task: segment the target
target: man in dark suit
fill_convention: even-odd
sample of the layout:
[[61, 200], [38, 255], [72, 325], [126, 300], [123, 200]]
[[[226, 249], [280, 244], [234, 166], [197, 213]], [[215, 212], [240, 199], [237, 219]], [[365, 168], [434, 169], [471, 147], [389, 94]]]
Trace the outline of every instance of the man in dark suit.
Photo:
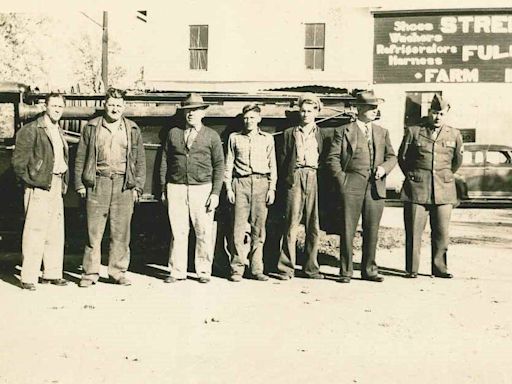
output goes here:
[[305, 277], [316, 279], [323, 279], [317, 259], [319, 240], [318, 192], [317, 171], [323, 146], [323, 134], [314, 121], [321, 109], [320, 99], [312, 93], [303, 93], [298, 100], [298, 105], [300, 109], [300, 124], [296, 127], [291, 127], [284, 131], [283, 144], [281, 149], [278, 153], [278, 169], [280, 173], [280, 178], [286, 190], [285, 227], [278, 264], [278, 278], [282, 280], [293, 279], [296, 259], [296, 244], [299, 225], [304, 215], [306, 237], [305, 242], [305, 261], [303, 267], [303, 273]]
[[427, 217], [430, 215], [432, 259], [432, 275], [442, 278], [453, 278], [452, 274], [448, 273], [446, 262], [446, 253], [449, 240], [448, 228], [453, 205], [457, 204], [456, 188], [454, 174], [462, 164], [462, 137], [458, 130], [445, 124], [446, 117], [450, 107], [449, 103], [440, 96], [435, 95], [432, 101], [427, 122], [422, 125], [407, 128], [399, 150], [398, 161], [405, 178], [400, 198], [404, 201], [404, 218], [406, 234], [406, 276], [410, 278], [416, 278], [418, 273], [422, 233], [426, 224]]
[[362, 250], [361, 273], [362, 279], [377, 282], [383, 282], [383, 277], [378, 274], [378, 269], [375, 258], [379, 226], [384, 207], [386, 193], [385, 178], [396, 164], [397, 160], [390, 142], [387, 130], [373, 123], [378, 115], [378, 105], [384, 101], [374, 96], [373, 91], [366, 91], [358, 94], [355, 103], [358, 112], [356, 121], [345, 125], [336, 130], [327, 162], [338, 184], [342, 213], [342, 219], [340, 237], [340, 259], [341, 265], [339, 283], [349, 283], [353, 273], [353, 242], [359, 218], [362, 214], [363, 244]]

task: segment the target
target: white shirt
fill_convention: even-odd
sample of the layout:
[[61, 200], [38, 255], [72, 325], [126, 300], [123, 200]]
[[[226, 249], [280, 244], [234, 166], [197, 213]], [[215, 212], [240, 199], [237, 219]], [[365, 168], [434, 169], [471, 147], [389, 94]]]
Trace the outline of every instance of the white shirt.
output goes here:
[[373, 137], [372, 126], [371, 122], [369, 122], [365, 123], [358, 119], [357, 118], [356, 123], [362, 131], [367, 137], [370, 142], [373, 142]]
[[45, 116], [45, 122], [48, 134], [53, 147], [54, 157], [53, 174], [62, 174], [66, 172], [68, 168], [65, 160], [64, 153], [64, 143], [60, 133], [58, 124], [54, 124], [46, 114]]

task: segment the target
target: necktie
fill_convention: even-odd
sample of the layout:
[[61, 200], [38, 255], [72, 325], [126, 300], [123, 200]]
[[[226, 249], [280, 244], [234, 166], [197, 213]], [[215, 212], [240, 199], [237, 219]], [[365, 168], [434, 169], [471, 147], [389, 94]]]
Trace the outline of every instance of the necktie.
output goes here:
[[374, 156], [373, 146], [372, 137], [370, 129], [370, 124], [372, 123], [366, 123], [365, 126], [365, 134], [367, 141], [370, 157], [370, 163], [372, 168], [373, 168]]
[[186, 132], [185, 131], [186, 136], [185, 140], [187, 149], [190, 150], [191, 147], [194, 142], [197, 132], [194, 128], [188, 128]]

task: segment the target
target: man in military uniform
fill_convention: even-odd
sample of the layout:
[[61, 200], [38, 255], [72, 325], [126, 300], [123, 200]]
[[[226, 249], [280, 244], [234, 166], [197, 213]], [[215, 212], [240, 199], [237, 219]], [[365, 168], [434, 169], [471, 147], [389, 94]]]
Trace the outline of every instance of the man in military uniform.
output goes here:
[[457, 198], [454, 174], [462, 164], [462, 137], [458, 130], [445, 124], [446, 118], [451, 105], [439, 95], [434, 95], [429, 111], [428, 120], [424, 125], [408, 127], [399, 150], [398, 159], [399, 165], [405, 176], [405, 180], [401, 192], [401, 198], [404, 203], [404, 218], [406, 234], [406, 276], [410, 278], [416, 278], [419, 266], [422, 233], [426, 224], [427, 217], [430, 215], [432, 259], [432, 275], [442, 278], [453, 278], [452, 274], [448, 273], [446, 261], [446, 253], [449, 240], [449, 223], [453, 205], [457, 204]]

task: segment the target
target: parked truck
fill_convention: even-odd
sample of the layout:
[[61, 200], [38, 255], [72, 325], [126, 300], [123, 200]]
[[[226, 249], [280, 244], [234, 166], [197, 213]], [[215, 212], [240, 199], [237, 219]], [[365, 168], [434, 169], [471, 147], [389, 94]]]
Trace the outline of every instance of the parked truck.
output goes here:
[[[153, 242], [166, 241], [165, 234], [168, 230], [167, 218], [159, 198], [161, 194], [159, 176], [162, 143], [171, 127], [181, 124], [178, 106], [188, 93], [180, 92], [149, 92], [129, 91], [127, 95], [125, 115], [137, 123], [142, 132], [146, 156], [146, 182], [141, 201], [135, 212], [133, 221], [134, 233], [147, 232], [144, 236], [154, 237]], [[11, 162], [12, 153], [15, 147], [15, 134], [20, 127], [36, 118], [43, 111], [44, 93], [33, 92], [26, 85], [14, 83], [0, 83], [0, 235], [4, 240], [9, 237], [17, 238], [21, 232], [23, 218], [22, 187], [12, 171]], [[274, 135], [277, 150], [281, 144], [281, 134], [286, 128], [297, 124], [299, 118], [297, 102], [299, 92], [283, 90], [252, 93], [233, 92], [229, 93], [202, 92], [203, 99], [210, 105], [203, 123], [218, 132], [225, 145], [229, 134], [242, 128], [241, 110], [244, 105], [251, 102], [259, 103], [262, 110], [261, 129]], [[61, 122], [70, 150], [70, 171], [74, 166], [74, 158], [81, 130], [89, 119], [103, 112], [103, 94], [89, 94], [69, 93], [64, 95], [66, 99], [66, 106]], [[354, 98], [350, 93], [318, 93], [324, 106], [316, 123], [327, 133], [327, 149], [335, 128], [349, 121], [353, 116], [354, 109], [350, 105]], [[65, 195], [67, 244], [72, 242], [73, 234], [79, 236], [84, 225], [84, 213], [83, 204], [72, 187]], [[327, 172], [320, 173], [321, 226], [329, 231], [335, 230], [336, 205], [332, 197], [332, 182]], [[282, 217], [282, 195], [278, 192], [277, 201], [269, 213], [270, 237], [279, 237], [280, 221]], [[221, 205], [215, 218], [220, 222], [219, 238], [229, 229], [229, 205], [221, 195]], [[74, 176], [71, 170], [70, 175], [72, 186]]]

